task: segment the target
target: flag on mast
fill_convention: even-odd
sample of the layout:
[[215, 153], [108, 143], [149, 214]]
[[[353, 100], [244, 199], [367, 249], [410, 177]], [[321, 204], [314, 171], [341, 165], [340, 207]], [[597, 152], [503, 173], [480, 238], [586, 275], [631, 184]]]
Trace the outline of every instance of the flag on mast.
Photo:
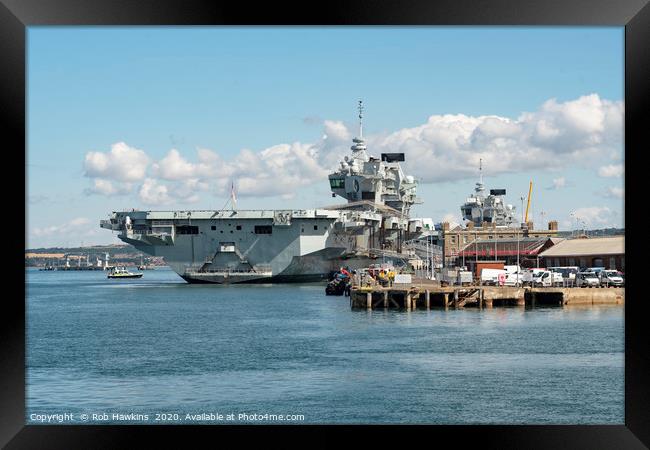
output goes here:
[[232, 210], [236, 210], [236, 198], [234, 185], [234, 181], [232, 181], [231, 184], [231, 196]]

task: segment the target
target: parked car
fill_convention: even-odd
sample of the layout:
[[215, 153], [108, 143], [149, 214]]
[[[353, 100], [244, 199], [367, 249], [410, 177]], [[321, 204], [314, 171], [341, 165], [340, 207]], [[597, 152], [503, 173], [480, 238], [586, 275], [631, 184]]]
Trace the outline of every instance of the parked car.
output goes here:
[[600, 280], [595, 272], [580, 272], [576, 274], [576, 286], [581, 288], [586, 287], [600, 287]]
[[585, 270], [587, 272], [592, 272], [596, 274], [597, 275], [599, 275], [600, 272], [606, 270], [605, 267], [590, 267]]
[[598, 273], [600, 281], [600, 285], [604, 287], [621, 287], [624, 285], [624, 281], [619, 271], [613, 270], [603, 270]]

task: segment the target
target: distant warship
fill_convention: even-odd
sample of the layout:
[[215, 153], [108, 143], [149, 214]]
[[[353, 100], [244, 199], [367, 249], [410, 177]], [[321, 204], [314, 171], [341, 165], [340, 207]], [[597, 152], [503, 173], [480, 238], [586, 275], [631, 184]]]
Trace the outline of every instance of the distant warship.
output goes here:
[[431, 233], [420, 219], [409, 219], [411, 205], [420, 201], [416, 198], [417, 182], [414, 177], [405, 175], [398, 162], [404, 161], [404, 153], [382, 153], [380, 159], [369, 155], [363, 137], [363, 104], [359, 101], [359, 135], [353, 139], [352, 153], [341, 161], [338, 169], [328, 176], [332, 195], [345, 198], [348, 203], [317, 209], [237, 210], [233, 201], [232, 210], [156, 211], [127, 211], [113, 212], [108, 220], [102, 220], [99, 226], [118, 232], [121, 240], [152, 256], [162, 256], [167, 264], [188, 283], [308, 282], [327, 279], [328, 275], [343, 266], [356, 269], [387, 259], [404, 262], [417, 257], [415, 247], [407, 245]]
[[475, 192], [468, 197], [465, 203], [461, 205], [461, 213], [464, 219], [472, 222], [479, 227], [485, 222], [499, 226], [509, 226], [516, 223], [514, 207], [510, 204], [505, 204], [503, 198], [506, 194], [506, 189], [491, 189], [489, 195], [485, 197], [485, 189], [482, 176], [482, 160], [479, 166], [479, 182], [476, 183]]

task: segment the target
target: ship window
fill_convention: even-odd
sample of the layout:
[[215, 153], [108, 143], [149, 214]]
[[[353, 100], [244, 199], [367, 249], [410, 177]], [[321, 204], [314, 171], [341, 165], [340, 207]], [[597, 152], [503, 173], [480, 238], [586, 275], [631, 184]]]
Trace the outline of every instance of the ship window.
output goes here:
[[330, 179], [330, 185], [332, 189], [338, 188], [342, 188], [341, 189], [345, 187], [345, 181], [344, 179], [340, 179], [334, 178], [336, 179]]
[[369, 191], [363, 191], [362, 194], [362, 199], [365, 200], [375, 200], [375, 192]]
[[199, 234], [198, 226], [178, 225], [180, 226], [176, 226], [176, 234]]
[[236, 230], [241, 230], [242, 229], [241, 225], [237, 225], [236, 228]]
[[316, 225], [314, 225], [314, 230], [318, 230], [318, 226]]
[[212, 225], [211, 228], [211, 230], [216, 230], [216, 226]]
[[268, 225], [255, 225], [254, 230], [255, 234], [272, 234], [272, 226]]

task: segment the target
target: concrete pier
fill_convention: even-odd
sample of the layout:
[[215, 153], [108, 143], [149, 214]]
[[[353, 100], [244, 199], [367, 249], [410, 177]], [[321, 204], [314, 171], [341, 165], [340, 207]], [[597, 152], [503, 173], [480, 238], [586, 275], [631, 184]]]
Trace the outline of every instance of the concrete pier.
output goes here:
[[374, 286], [370, 287], [352, 287], [350, 294], [350, 304], [352, 309], [364, 308], [369, 310], [381, 308], [404, 309], [408, 311], [417, 309], [446, 308], [450, 307], [459, 308], [469, 307], [490, 308], [504, 306], [515, 306], [524, 307], [616, 304], [623, 305], [625, 296], [624, 288], [527, 288], [484, 286], [451, 286], [447, 287], [414, 285], [400, 285], [391, 287]]

